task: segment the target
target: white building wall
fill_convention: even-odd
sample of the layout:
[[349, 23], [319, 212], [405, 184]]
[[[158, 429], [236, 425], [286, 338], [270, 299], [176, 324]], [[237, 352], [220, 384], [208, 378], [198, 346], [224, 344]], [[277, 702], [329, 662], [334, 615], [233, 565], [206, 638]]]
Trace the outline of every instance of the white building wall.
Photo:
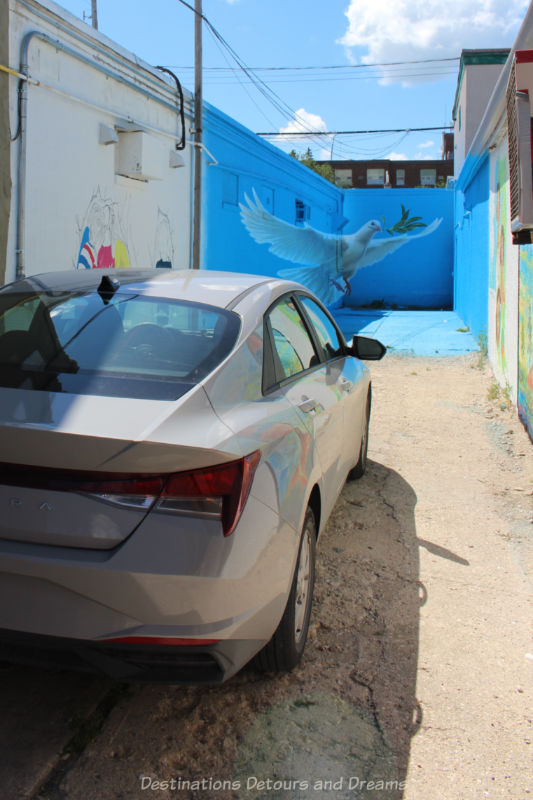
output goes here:
[[482, 118], [488, 102], [502, 69], [502, 64], [467, 64], [464, 68], [459, 93], [456, 116], [454, 127], [454, 175], [459, 175], [467, 154]]
[[506, 124], [502, 124], [494, 139], [495, 148], [490, 151], [490, 188], [489, 213], [490, 225], [489, 306], [488, 355], [496, 377], [501, 384], [510, 387], [512, 400], [516, 403], [518, 388], [518, 341], [517, 337], [519, 313], [518, 294], [520, 248], [512, 243], [509, 204], [509, 179]]
[[466, 116], [466, 152], [469, 149], [480, 122], [484, 114], [489, 99], [502, 69], [502, 64], [471, 64], [466, 69], [466, 79], [468, 112]]
[[[25, 274], [90, 265], [145, 268], [169, 263], [174, 267], [188, 267], [190, 259], [190, 204], [191, 170], [190, 148], [177, 152], [176, 145], [182, 136], [175, 87], [171, 79], [163, 76], [51, 2], [40, 4], [25, 0], [10, 0], [10, 43], [11, 65], [19, 69], [18, 61], [24, 36], [30, 31], [38, 31], [28, 45], [28, 73], [33, 82], [27, 83], [27, 129], [21, 145], [21, 136], [12, 144], [12, 168], [13, 184], [6, 281], [16, 278], [17, 224], [22, 213], [23, 258]], [[118, 175], [120, 150], [124, 151], [127, 128], [136, 131], [133, 155], [140, 156], [128, 173], [140, 179]], [[13, 134], [18, 126], [18, 80], [13, 76], [10, 86], [10, 115]], [[25, 159], [26, 174], [21, 204], [17, 198], [19, 158]], [[100, 143], [116, 135], [117, 143]], [[60, 41], [59, 48], [44, 37]], [[182, 167], [170, 166], [181, 158]]]
[[456, 115], [454, 123], [454, 172], [455, 176], [459, 175], [466, 156], [466, 128], [465, 121], [466, 99], [467, 92], [466, 89], [466, 81], [464, 75], [459, 88], [459, 95]]

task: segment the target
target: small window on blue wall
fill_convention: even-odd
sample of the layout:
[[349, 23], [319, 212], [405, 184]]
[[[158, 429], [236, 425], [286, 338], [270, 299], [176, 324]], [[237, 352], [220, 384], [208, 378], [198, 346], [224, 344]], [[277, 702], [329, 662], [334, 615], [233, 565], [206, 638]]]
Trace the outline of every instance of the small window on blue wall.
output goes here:
[[238, 176], [235, 174], [226, 172], [223, 174], [222, 197], [222, 202], [223, 206], [228, 205], [237, 206], [238, 202]]
[[295, 202], [295, 220], [296, 224], [302, 224], [310, 219], [310, 207], [306, 205], [303, 201], [296, 199]]

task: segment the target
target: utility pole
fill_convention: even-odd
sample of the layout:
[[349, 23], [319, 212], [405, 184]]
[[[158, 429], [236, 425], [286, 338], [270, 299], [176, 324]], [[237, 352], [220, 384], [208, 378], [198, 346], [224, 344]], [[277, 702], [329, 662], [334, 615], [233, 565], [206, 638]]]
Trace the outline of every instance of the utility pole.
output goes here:
[[202, 186], [202, 135], [203, 131], [202, 106], [202, 0], [195, 0], [195, 51], [194, 74], [195, 81], [194, 104], [194, 172], [193, 201], [193, 246], [192, 263], [193, 269], [200, 269], [201, 222], [202, 196], [201, 190]]
[[91, 15], [92, 27], [98, 30], [97, 2], [97, 0], [91, 0]]

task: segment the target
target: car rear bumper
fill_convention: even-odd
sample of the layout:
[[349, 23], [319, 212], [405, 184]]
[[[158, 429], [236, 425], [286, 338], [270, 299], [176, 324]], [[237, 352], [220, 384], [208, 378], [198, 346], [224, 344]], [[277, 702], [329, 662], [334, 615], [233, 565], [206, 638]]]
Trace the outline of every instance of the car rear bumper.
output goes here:
[[[112, 550], [97, 551], [44, 545], [0, 539], [0, 658], [59, 667], [97, 670], [117, 680], [217, 683], [227, 679], [245, 665], [272, 636], [283, 613], [292, 581], [293, 558], [299, 542], [295, 531], [267, 506], [250, 497], [238, 526], [230, 537], [221, 536], [220, 526], [190, 517], [178, 525], [172, 515], [159, 514], [140, 525], [127, 541]], [[205, 640], [211, 643], [187, 646], [170, 642], [181, 640]], [[170, 643], [163, 645], [152, 643], [162, 639]]]
[[200, 684], [219, 684], [231, 677], [255, 655], [266, 642], [253, 640], [225, 640], [205, 645], [160, 645], [80, 640], [0, 629], [0, 661], [44, 667], [50, 669], [66, 669], [101, 674], [114, 680], [128, 682], [150, 682]]

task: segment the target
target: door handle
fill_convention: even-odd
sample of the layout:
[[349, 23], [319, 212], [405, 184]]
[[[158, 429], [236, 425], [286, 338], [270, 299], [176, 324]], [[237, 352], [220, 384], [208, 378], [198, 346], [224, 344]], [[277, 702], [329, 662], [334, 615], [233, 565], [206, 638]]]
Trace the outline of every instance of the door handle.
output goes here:
[[301, 411], [305, 413], [309, 413], [317, 410], [317, 406], [316, 402], [312, 399], [306, 396], [302, 396], [302, 399], [298, 406]]

